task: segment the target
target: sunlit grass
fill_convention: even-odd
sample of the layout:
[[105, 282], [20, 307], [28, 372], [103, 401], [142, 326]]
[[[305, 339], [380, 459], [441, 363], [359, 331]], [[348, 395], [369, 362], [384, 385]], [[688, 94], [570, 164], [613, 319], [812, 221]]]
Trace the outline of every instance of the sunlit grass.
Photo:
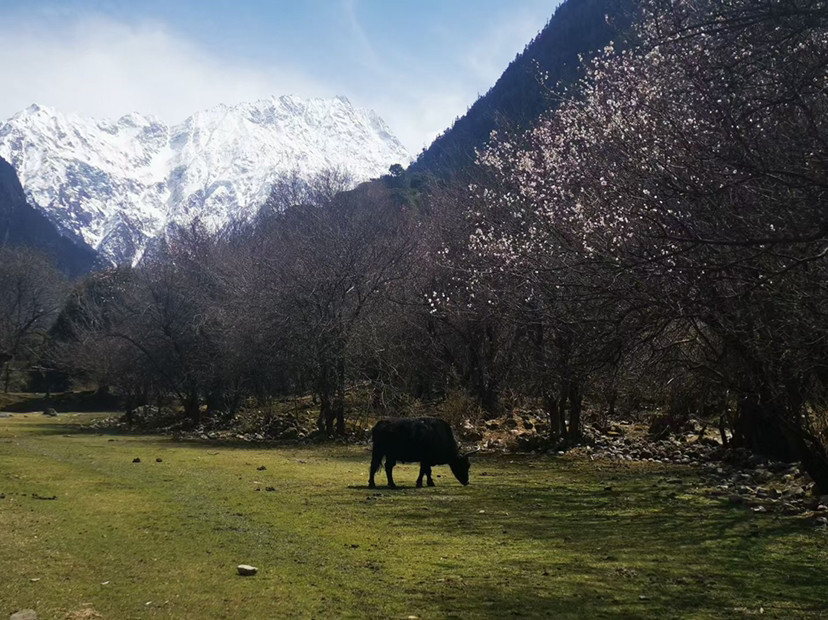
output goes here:
[[[258, 444], [178, 443], [162, 437], [93, 433], [80, 428], [89, 416], [0, 418], [0, 555], [0, 615], [31, 607], [44, 619], [97, 611], [103, 618], [444, 617], [475, 618], [516, 616], [595, 617], [716, 617], [755, 614], [783, 618], [828, 613], [828, 581], [823, 570], [828, 558], [828, 536], [802, 520], [754, 514], [707, 499], [692, 488], [699, 478], [690, 469], [598, 464], [576, 458], [480, 457], [472, 469], [472, 485], [463, 487], [442, 467], [435, 488], [414, 489], [416, 466], [397, 466], [398, 491], [366, 489], [369, 455], [365, 447], [268, 448]], [[245, 562], [261, 568], [256, 577], [237, 577], [235, 566]]]

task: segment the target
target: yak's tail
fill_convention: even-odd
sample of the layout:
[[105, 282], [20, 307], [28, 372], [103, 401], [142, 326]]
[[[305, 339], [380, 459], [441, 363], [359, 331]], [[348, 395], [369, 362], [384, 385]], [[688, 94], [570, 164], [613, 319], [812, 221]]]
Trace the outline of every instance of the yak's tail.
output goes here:
[[380, 470], [382, 463], [384, 454], [380, 453], [374, 448], [372, 451], [372, 458], [370, 470], [370, 474], [373, 476]]

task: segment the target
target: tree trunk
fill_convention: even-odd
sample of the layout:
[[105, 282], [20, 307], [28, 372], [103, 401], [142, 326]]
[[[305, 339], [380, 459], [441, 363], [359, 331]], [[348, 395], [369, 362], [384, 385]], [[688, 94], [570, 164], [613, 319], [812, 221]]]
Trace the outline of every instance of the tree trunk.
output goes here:
[[579, 382], [572, 380], [569, 386], [569, 405], [570, 411], [569, 422], [569, 426], [567, 434], [567, 440], [571, 443], [575, 443], [580, 442], [582, 438], [581, 425], [582, 399], [582, 390]]
[[610, 389], [608, 399], [608, 405], [606, 417], [609, 419], [614, 419], [616, 411], [616, 407], [618, 395], [618, 389], [614, 387]]
[[544, 408], [547, 413], [550, 427], [549, 432], [549, 438], [552, 443], [557, 442], [561, 437], [560, 431], [561, 425], [560, 417], [561, 415], [558, 402], [554, 395], [551, 391], [544, 391], [543, 398]]
[[126, 420], [127, 424], [131, 426], [134, 422], [135, 404], [135, 398], [131, 390], [127, 392], [125, 400], [125, 411], [124, 416]]
[[483, 378], [480, 390], [480, 401], [481, 407], [491, 418], [497, 415], [499, 411], [499, 391], [496, 383], [494, 380], [487, 378]]
[[317, 420], [317, 430], [329, 436], [333, 435], [333, 423], [335, 418], [334, 403], [334, 392], [330, 366], [327, 360], [320, 362], [317, 381], [317, 389], [319, 396], [320, 407], [319, 416]]
[[801, 454], [801, 461], [803, 467], [812, 478], [820, 495], [828, 494], [828, 455], [825, 448], [819, 440], [808, 433], [803, 432], [799, 438], [799, 450]]
[[11, 359], [7, 359], [9, 360], [4, 361], [3, 365], [4, 385], [4, 394], [9, 392], [10, 379], [11, 367]]
[[748, 394], [741, 397], [738, 405], [734, 427], [733, 444], [738, 447], [743, 447], [754, 453], [780, 461], [791, 462], [798, 460], [800, 456], [796, 440], [792, 438], [783, 425], [784, 413], [769, 397], [758, 394]]
[[338, 435], [344, 436], [346, 432], [344, 419], [345, 405], [345, 365], [344, 356], [341, 354], [337, 364], [337, 379], [336, 395], [334, 403], [334, 409], [333, 413], [336, 420], [336, 431]]
[[569, 389], [569, 383], [567, 382], [562, 383], [562, 384], [557, 407], [558, 412], [558, 421], [559, 425], [558, 432], [561, 439], [566, 438], [567, 434], [566, 412]]
[[383, 384], [379, 380], [375, 380], [373, 383], [371, 406], [374, 411], [385, 411], [386, 409], [384, 398]]
[[183, 405], [185, 417], [190, 420], [193, 427], [198, 427], [201, 422], [200, 404], [197, 392], [191, 392], [186, 395]]
[[320, 406], [319, 415], [317, 419], [317, 427], [318, 431], [324, 433], [329, 436], [333, 435], [334, 408], [332, 399], [329, 393], [320, 391], [319, 398]]

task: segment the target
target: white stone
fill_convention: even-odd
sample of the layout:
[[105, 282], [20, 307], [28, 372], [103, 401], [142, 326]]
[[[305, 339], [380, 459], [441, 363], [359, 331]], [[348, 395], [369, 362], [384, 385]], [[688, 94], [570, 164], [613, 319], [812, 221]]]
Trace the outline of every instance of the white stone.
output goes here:
[[237, 570], [239, 575], [244, 576], [252, 576], [257, 574], [258, 568], [250, 565], [242, 564], [237, 566]]

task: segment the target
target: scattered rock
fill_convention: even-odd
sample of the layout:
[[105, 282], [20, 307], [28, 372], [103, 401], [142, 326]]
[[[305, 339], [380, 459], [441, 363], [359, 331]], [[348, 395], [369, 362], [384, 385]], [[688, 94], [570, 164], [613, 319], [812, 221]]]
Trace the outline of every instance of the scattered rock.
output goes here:
[[56, 417], [58, 415], [57, 411], [53, 408], [49, 407], [51, 408], [47, 408], [43, 411], [43, 415], [52, 417]]
[[138, 457], [135, 457], [132, 462], [135, 463], [140, 463], [141, 461], [142, 460]]
[[239, 575], [244, 576], [253, 576], [257, 574], [259, 568], [249, 565], [243, 564], [237, 566], [237, 571]]
[[463, 439], [470, 442], [478, 442], [483, 440], [484, 436], [483, 432], [473, 429], [463, 432]]
[[782, 504], [782, 510], [783, 514], [788, 515], [795, 515], [800, 513], [801, 509], [794, 504], [789, 502], [787, 502]]
[[155, 461], [158, 463], [160, 463], [164, 461], [160, 458], [156, 458]]
[[267, 469], [266, 466], [262, 465], [258, 467], [257, 466], [257, 471], [265, 471]]
[[265, 488], [266, 493], [267, 492], [274, 492], [276, 491], [275, 487], [269, 486]]
[[9, 620], [37, 620], [37, 615], [35, 610], [29, 609], [24, 609], [12, 614]]
[[820, 526], [828, 526], [828, 517], [822, 516], [820, 516], [815, 519], [815, 525]]

